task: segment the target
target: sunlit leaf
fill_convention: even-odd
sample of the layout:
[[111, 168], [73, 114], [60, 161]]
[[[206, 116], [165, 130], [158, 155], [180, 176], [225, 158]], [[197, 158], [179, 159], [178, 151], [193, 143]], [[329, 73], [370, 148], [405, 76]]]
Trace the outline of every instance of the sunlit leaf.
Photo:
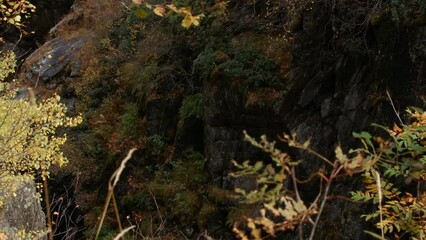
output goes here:
[[343, 163], [348, 162], [348, 158], [343, 152], [340, 146], [338, 146], [335, 148], [335, 152], [336, 158], [340, 163]]
[[166, 15], [166, 11], [165, 8], [164, 8], [161, 6], [156, 6], [153, 10], [153, 12], [157, 15], [161, 17], [163, 17]]
[[205, 16], [203, 15], [201, 15], [193, 16], [189, 14], [188, 13], [182, 21], [182, 26], [185, 28], [189, 28], [193, 25], [195, 26], [199, 26], [201, 17]]
[[132, 0], [132, 2], [138, 5], [142, 4], [144, 1], [145, 0]]
[[173, 4], [169, 4], [165, 5], [171, 10], [172, 10], [172, 11], [177, 13], [178, 11], [177, 7]]

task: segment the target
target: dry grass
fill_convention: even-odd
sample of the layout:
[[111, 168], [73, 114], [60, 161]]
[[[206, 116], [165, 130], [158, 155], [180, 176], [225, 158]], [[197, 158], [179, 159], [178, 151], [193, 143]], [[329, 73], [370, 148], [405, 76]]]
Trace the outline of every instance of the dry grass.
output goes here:
[[53, 35], [56, 36], [65, 36], [69, 34], [77, 31], [78, 32], [84, 29], [90, 30], [97, 34], [105, 34], [115, 21], [122, 16], [122, 11], [124, 7], [119, 1], [111, 0], [81, 0], [75, 4], [77, 6], [72, 8], [71, 12], [63, 18], [60, 22], [55, 28]]

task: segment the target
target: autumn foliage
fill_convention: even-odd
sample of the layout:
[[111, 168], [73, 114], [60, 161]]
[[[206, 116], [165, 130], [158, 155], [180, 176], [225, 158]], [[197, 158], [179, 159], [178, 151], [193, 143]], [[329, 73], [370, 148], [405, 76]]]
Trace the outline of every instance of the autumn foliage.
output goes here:
[[39, 172], [43, 178], [48, 177], [51, 165], [57, 165], [61, 166], [68, 162], [61, 150], [61, 146], [66, 142], [66, 134], [57, 134], [60, 127], [73, 127], [79, 124], [82, 120], [81, 116], [73, 118], [66, 116], [66, 106], [60, 102], [60, 97], [56, 95], [40, 102], [36, 103], [35, 96], [31, 89], [27, 90], [28, 97], [23, 98], [16, 96], [15, 81], [6, 82], [6, 77], [10, 74], [14, 72], [14, 54], [11, 52], [1, 53], [2, 59], [0, 63], [0, 127], [0, 156], [2, 164], [0, 166], [1, 174], [7, 173], [12, 174], [19, 174], [23, 173], [33, 175]]

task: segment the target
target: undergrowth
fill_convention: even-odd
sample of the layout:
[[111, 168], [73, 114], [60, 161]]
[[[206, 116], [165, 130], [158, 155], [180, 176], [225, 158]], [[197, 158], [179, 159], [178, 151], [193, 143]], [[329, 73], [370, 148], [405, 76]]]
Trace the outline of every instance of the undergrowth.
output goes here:
[[374, 221], [376, 226], [380, 230], [380, 234], [368, 231], [365, 232], [376, 239], [401, 238], [408, 235], [411, 239], [424, 239], [426, 231], [426, 191], [423, 183], [426, 178], [426, 148], [424, 139], [426, 138], [426, 112], [420, 109], [408, 109], [408, 113], [413, 120], [410, 124], [396, 125], [391, 129], [377, 125], [389, 134], [389, 138], [373, 137], [369, 132], [354, 133], [354, 137], [360, 140], [362, 146], [344, 153], [340, 146], [336, 147], [334, 159], [328, 158], [310, 148], [310, 141], [299, 143], [295, 135], [284, 135], [280, 138], [291, 147], [305, 151], [315, 156], [329, 166], [327, 170], [323, 168], [317, 170], [307, 181], [319, 178], [321, 191], [313, 202], [308, 202], [302, 198], [299, 192], [298, 181], [295, 170], [302, 160], [296, 162], [287, 154], [275, 148], [275, 142], [269, 142], [264, 135], [259, 142], [246, 134], [244, 138], [254, 146], [269, 154], [272, 160], [271, 164], [257, 161], [253, 164], [248, 161], [241, 163], [233, 162], [238, 170], [230, 175], [236, 177], [250, 176], [256, 178], [257, 188], [252, 190], [235, 189], [241, 197], [243, 205], [257, 204], [260, 209], [258, 213], [250, 217], [246, 217], [244, 222], [238, 222], [234, 224], [234, 232], [242, 239], [262, 239], [266, 236], [277, 236], [278, 232], [298, 230], [300, 240], [305, 227], [310, 224], [310, 234], [309, 239], [314, 239], [316, 230], [333, 184], [337, 178], [350, 177], [360, 173], [363, 177], [364, 189], [352, 191], [352, 200], [372, 203], [378, 208], [375, 212], [360, 216], [367, 221]]

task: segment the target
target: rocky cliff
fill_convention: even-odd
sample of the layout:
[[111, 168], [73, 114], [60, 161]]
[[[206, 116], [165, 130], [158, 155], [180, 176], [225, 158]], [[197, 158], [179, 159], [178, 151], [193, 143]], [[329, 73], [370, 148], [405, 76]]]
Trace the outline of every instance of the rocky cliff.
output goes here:
[[[199, 27], [185, 30], [178, 25], [180, 20], [176, 15], [162, 19], [128, 2], [98, 2], [89, 0], [80, 2], [64, 19], [74, 19], [61, 22], [52, 38], [26, 59], [21, 72], [21, 82], [31, 85], [39, 83], [40, 96], [57, 90], [75, 111], [84, 113], [86, 125], [73, 134], [74, 138], [66, 150], [72, 160], [68, 169], [78, 180], [76, 187], [77, 201], [90, 224], [95, 225], [97, 210], [105, 194], [105, 183], [121, 157], [131, 145], [139, 148], [117, 190], [123, 215], [137, 221], [141, 215], [151, 212], [151, 223], [167, 219], [167, 228], [183, 230], [188, 238], [205, 229], [216, 238], [231, 238], [226, 221], [240, 217], [234, 207], [235, 201], [225, 195], [236, 186], [248, 186], [249, 182], [236, 181], [227, 175], [233, 170], [231, 161], [267, 159], [241, 139], [243, 129], [255, 136], [266, 134], [272, 138], [281, 133], [295, 133], [302, 139], [312, 138], [313, 149], [332, 157], [336, 145], [353, 146], [352, 132], [370, 128], [372, 122], [387, 124], [398, 121], [398, 115], [404, 118], [404, 108], [424, 105], [426, 37], [423, 11], [403, 15], [404, 8], [384, 2], [379, 6], [366, 6], [352, 0], [359, 11], [352, 11], [344, 4], [334, 4], [330, 1], [314, 1], [299, 5], [292, 1], [230, 1], [226, 10], [216, 10], [219, 1], [195, 1], [190, 3], [194, 11], [205, 12], [206, 16]], [[362, 230], [371, 227], [358, 218], [364, 210], [356, 204], [340, 199], [329, 202], [318, 232], [319, 239], [366, 239]], [[293, 157], [305, 160], [297, 171], [303, 179], [321, 166], [321, 162], [302, 152], [292, 151]], [[348, 192], [357, 185], [357, 178], [341, 180], [332, 188], [333, 195], [348, 196]], [[319, 190], [317, 184], [308, 184], [301, 190], [308, 198], [314, 198]]]

